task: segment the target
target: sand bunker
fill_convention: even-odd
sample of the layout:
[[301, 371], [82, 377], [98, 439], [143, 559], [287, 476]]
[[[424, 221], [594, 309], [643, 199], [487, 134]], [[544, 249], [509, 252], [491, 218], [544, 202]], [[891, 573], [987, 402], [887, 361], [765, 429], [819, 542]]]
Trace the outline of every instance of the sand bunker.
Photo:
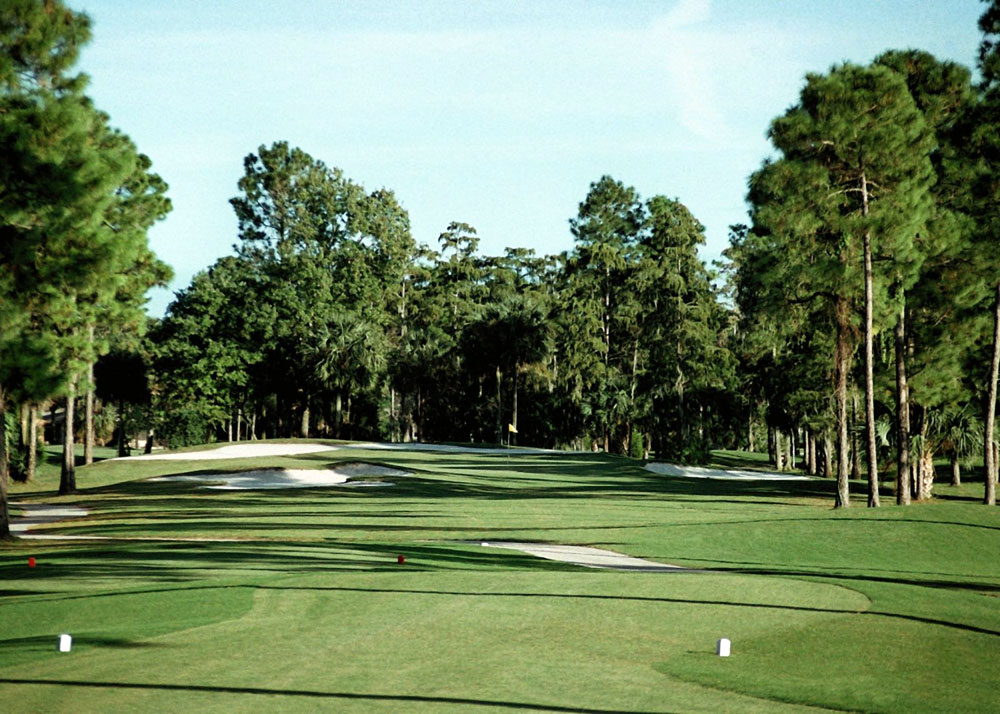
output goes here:
[[206, 460], [287, 456], [347, 449], [435, 452], [436, 453], [467, 453], [489, 455], [503, 455], [554, 453], [570, 453], [548, 449], [520, 447], [496, 448], [415, 442], [405, 443], [370, 442], [347, 443], [335, 445], [306, 443], [242, 442], [198, 451], [155, 453], [119, 458], [126, 459], [165, 460]]
[[148, 479], [157, 482], [193, 482], [206, 484], [203, 488], [222, 490], [254, 490], [329, 487], [383, 487], [395, 485], [390, 482], [378, 481], [350, 480], [359, 477], [387, 476], [394, 477], [410, 476], [411, 472], [378, 465], [363, 463], [338, 464], [334, 469], [264, 469], [226, 473], [212, 473], [166, 476]]
[[38, 539], [49, 538], [54, 539], [59, 537], [52, 535], [30, 535], [26, 532], [34, 526], [81, 518], [88, 516], [88, 511], [77, 506], [40, 504], [26, 504], [12, 503], [9, 505], [21, 508], [27, 514], [22, 518], [12, 520], [9, 526], [11, 534], [24, 538], [34, 538]]
[[795, 475], [772, 472], [761, 472], [742, 470], [727, 470], [690, 466], [682, 466], [668, 463], [654, 462], [646, 465], [645, 469], [652, 472], [665, 475], [692, 478], [717, 479], [751, 481], [799, 481], [812, 480], [807, 476]]
[[322, 444], [241, 442], [207, 450], [183, 452], [155, 453], [120, 458], [126, 459], [161, 460], [209, 460], [260, 457], [287, 456], [320, 452], [332, 450], [336, 447]]
[[651, 572], [674, 572], [687, 569], [680, 566], [665, 564], [624, 555], [613, 551], [589, 547], [579, 546], [521, 542], [484, 542], [480, 546], [516, 550], [541, 558], [594, 568], [628, 571]]

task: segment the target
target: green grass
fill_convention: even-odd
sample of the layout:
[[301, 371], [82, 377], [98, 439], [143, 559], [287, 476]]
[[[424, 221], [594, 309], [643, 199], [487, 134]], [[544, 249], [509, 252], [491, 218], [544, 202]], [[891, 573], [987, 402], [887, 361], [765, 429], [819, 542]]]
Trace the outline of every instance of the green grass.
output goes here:
[[[658, 476], [625, 459], [593, 454], [445, 454], [351, 450], [275, 458], [202, 462], [106, 461], [78, 470], [79, 495], [55, 498], [58, 475], [40, 473], [36, 483], [12, 488], [15, 501], [76, 503], [91, 509], [89, 518], [48, 527], [52, 533], [99, 536], [113, 540], [17, 542], [0, 546], [0, 697], [6, 711], [419, 711], [538, 711], [655, 712], [682, 711], [1000, 711], [992, 669], [1000, 648], [1000, 512], [978, 505], [977, 484], [938, 488], [941, 499], [904, 508], [832, 510], [833, 482], [723, 482]], [[217, 492], [184, 483], [144, 482], [155, 475], [270, 467], [323, 468], [341, 461], [374, 461], [414, 472], [391, 488]], [[532, 540], [595, 546], [701, 570], [670, 574], [597, 571], [476, 545], [479, 540]], [[715, 461], [743, 469], [755, 459], [720, 451]], [[73, 653], [56, 653], [56, 636], [63, 631], [75, 635]], [[719, 636], [733, 640], [733, 656], [725, 660], [713, 654]], [[857, 505], [863, 504], [863, 484], [856, 482]]]

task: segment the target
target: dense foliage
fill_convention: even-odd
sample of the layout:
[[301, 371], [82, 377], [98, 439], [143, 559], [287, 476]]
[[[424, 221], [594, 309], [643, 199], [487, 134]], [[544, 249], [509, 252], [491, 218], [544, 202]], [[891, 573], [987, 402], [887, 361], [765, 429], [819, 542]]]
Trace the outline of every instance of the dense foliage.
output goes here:
[[[707, 445], [706, 424], [725, 425], [720, 401], [731, 385], [733, 370], [725, 345], [726, 312], [696, 251], [704, 241], [703, 228], [679, 201], [658, 197], [642, 203], [635, 190], [607, 177], [595, 183], [572, 223], [578, 247], [566, 255], [537, 258], [531, 250], [510, 249], [504, 256], [480, 257], [475, 228], [458, 222], [446, 226], [436, 250], [414, 244], [406, 215], [390, 191], [367, 191], [302, 151], [279, 142], [247, 157], [234, 206], [240, 222], [238, 255], [221, 259], [181, 292], [153, 333], [158, 404], [166, 418], [162, 430], [178, 445], [185, 439], [320, 435], [341, 438], [493, 442], [592, 446], [622, 453], [650, 448], [677, 454], [691, 438]], [[174, 415], [181, 411], [205, 430], [179, 429]]]
[[[169, 211], [165, 182], [150, 171], [151, 163], [85, 96], [86, 76], [70, 73], [80, 47], [89, 39], [89, 19], [54, 1], [17, 0], [5, 3], [0, 11], [0, 258], [0, 492], [0, 538], [7, 535], [6, 488], [13, 450], [15, 475], [31, 476], [36, 449], [38, 408], [56, 397], [66, 397], [65, 422], [72, 425], [75, 393], [93, 391], [92, 367], [98, 356], [108, 351], [111, 336], [121, 341], [143, 329], [145, 294], [152, 285], [165, 282], [170, 272], [148, 249], [146, 229]], [[73, 428], [64, 429], [67, 452], [60, 492], [74, 492]], [[7, 427], [12, 421], [21, 425], [10, 434]]]
[[[995, 412], [1000, 353], [998, 55], [1000, 11], [993, 1], [981, 19], [980, 84], [966, 68], [916, 50], [886, 52], [867, 66], [844, 64], [807, 76], [797, 102], [773, 121], [769, 133], [775, 152], [748, 180], [749, 225], [734, 225], [719, 276], [698, 259], [705, 228], [677, 198], [642, 198], [636, 189], [606, 175], [593, 183], [569, 223], [575, 246], [561, 255], [539, 256], [522, 247], [482, 256], [475, 227], [457, 221], [443, 228], [435, 247], [415, 243], [406, 212], [389, 189], [370, 191], [303, 150], [280, 141], [248, 154], [232, 205], [239, 223], [236, 250], [193, 278], [143, 339], [145, 291], [168, 275], [146, 244], [146, 230], [169, 211], [165, 185], [138, 151], [83, 94], [86, 78], [69, 71], [89, 33], [87, 18], [52, 2], [7, 2], [0, 18], [0, 233], [0, 411], [1, 485], [9, 471], [31, 475], [38, 408], [64, 397], [63, 420], [73, 426], [76, 394], [86, 393], [86, 443], [93, 444], [96, 394], [114, 415], [120, 452], [127, 452], [126, 433], [142, 427], [169, 445], [286, 436], [527, 444], [699, 462], [711, 447], [766, 447], [777, 469], [796, 466], [838, 479], [837, 506], [848, 506], [848, 480], [867, 472], [869, 506], [879, 505], [879, 483], [894, 475], [897, 502], [932, 496], [935, 456], [949, 457], [956, 482], [963, 464], [983, 455], [986, 503], [995, 503]], [[74, 490], [73, 429], [67, 427], [63, 492]], [[99, 383], [129, 374], [129, 387]]]

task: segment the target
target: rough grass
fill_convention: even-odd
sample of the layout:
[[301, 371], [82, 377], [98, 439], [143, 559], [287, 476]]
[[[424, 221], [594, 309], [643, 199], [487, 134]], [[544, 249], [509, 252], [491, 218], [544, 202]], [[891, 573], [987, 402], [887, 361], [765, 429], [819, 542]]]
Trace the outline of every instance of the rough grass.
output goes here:
[[[50, 527], [50, 532], [108, 537], [114, 540], [21, 542], [0, 547], [0, 697], [6, 711], [257, 711], [266, 707], [287, 711], [794, 711], [809, 707], [869, 711], [1000, 711], [991, 670], [979, 664], [1000, 656], [1000, 512], [978, 505], [975, 485], [942, 492], [944, 499], [911, 507], [833, 511], [831, 482], [726, 482], [678, 479], [645, 472], [634, 461], [601, 455], [443, 454], [351, 450], [281, 458], [202, 462], [106, 462], [79, 469], [80, 494], [62, 499], [92, 509], [91, 517]], [[270, 467], [323, 468], [339, 461], [374, 461], [415, 472], [392, 488], [223, 492], [140, 480], [156, 475]], [[590, 545], [703, 570], [678, 573], [619, 573], [586, 569], [474, 544], [509, 539]], [[58, 472], [14, 493], [15, 500], [52, 502]], [[55, 652], [59, 632], [75, 634], [73, 653]], [[733, 639], [733, 657], [714, 656], [718, 637]]]

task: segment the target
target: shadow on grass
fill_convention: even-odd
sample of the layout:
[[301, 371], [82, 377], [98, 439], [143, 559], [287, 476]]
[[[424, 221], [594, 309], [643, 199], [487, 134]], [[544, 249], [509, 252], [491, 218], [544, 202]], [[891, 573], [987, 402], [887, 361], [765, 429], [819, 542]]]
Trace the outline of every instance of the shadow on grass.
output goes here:
[[581, 714], [635, 714], [634, 710], [621, 710], [601, 709], [521, 702], [454, 697], [367, 693], [338, 692], [254, 687], [241, 687], [186, 684], [115, 682], [103, 682], [75, 680], [0, 678], [2, 684], [74, 687], [119, 690], [142, 690], [151, 691], [262, 695], [270, 697], [283, 696], [319, 699], [406, 703], [431, 703], [480, 707], [506, 708], [533, 711], [564, 712], [577, 712]]
[[[12, 585], [19, 580], [42, 579], [96, 579], [113, 578], [183, 583], [203, 578], [207, 572], [220, 576], [227, 571], [255, 570], [291, 575], [307, 575], [350, 571], [385, 572], [451, 570], [579, 571], [579, 566], [535, 557], [517, 552], [502, 552], [474, 547], [420, 544], [259, 541], [244, 545], [237, 542], [155, 543], [124, 541], [107, 548], [72, 546], [64, 550], [41, 551], [38, 555], [39, 566], [29, 571], [19, 560], [0, 566], [0, 577]], [[405, 564], [398, 563], [398, 555], [404, 556]]]
[[[73, 636], [73, 649], [79, 649], [85, 647], [98, 647], [128, 649], [160, 648], [169, 646], [163, 643], [86, 634]], [[0, 651], [7, 649], [28, 649], [49, 651], [56, 649], [58, 633], [28, 637], [5, 639], [0, 639]]]

